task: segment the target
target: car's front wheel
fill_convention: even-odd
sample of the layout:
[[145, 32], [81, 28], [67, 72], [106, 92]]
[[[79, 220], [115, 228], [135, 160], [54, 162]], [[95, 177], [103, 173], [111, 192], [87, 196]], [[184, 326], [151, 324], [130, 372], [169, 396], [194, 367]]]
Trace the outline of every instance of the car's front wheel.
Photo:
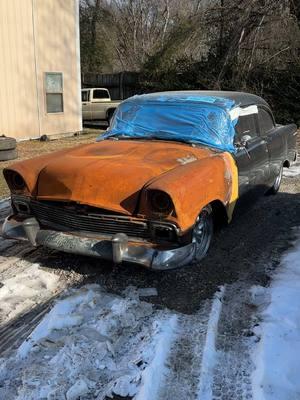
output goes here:
[[199, 261], [204, 258], [207, 253], [211, 243], [213, 235], [213, 222], [212, 209], [210, 205], [204, 207], [197, 219], [195, 225], [193, 229], [192, 237], [192, 241], [194, 244], [194, 260], [195, 262]]
[[281, 184], [283, 173], [283, 165], [281, 165], [280, 170], [278, 175], [276, 176], [275, 181], [272, 187], [270, 188], [269, 193], [272, 194], [276, 194], [279, 190]]

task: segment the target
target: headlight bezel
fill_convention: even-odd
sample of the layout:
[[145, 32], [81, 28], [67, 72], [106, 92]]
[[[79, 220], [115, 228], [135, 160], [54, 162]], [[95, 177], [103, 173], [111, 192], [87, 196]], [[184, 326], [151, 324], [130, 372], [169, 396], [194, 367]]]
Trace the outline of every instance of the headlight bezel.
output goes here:
[[151, 209], [153, 213], [164, 216], [168, 216], [172, 214], [174, 211], [174, 205], [172, 200], [168, 193], [165, 192], [161, 190], [160, 190], [153, 189], [148, 191], [148, 195], [149, 203]]
[[6, 181], [9, 188], [12, 193], [24, 193], [28, 191], [28, 188], [26, 183], [22, 175], [17, 172], [16, 171], [7, 169], [3, 171], [4, 176]]

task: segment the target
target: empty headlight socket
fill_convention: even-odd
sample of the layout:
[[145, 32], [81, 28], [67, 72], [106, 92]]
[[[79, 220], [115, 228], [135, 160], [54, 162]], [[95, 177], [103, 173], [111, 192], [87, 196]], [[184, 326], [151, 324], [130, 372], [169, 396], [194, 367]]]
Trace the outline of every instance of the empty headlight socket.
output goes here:
[[151, 226], [151, 235], [153, 239], [158, 239], [160, 240], [172, 242], [177, 241], [177, 236], [175, 231], [173, 227], [156, 223], [152, 223]]
[[20, 214], [25, 215], [30, 215], [31, 213], [29, 202], [24, 201], [20, 200], [16, 200], [12, 198], [12, 205], [15, 211]]

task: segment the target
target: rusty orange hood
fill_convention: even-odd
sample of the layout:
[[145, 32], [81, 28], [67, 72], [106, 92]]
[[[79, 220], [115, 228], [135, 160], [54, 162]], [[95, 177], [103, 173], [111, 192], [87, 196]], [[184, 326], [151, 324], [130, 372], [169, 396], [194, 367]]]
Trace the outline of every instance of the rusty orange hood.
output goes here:
[[[174, 143], [158, 141], [123, 141], [105, 140], [105, 141], [89, 145], [80, 146], [74, 149], [61, 152], [16, 164], [14, 169], [20, 173], [31, 188], [35, 187], [35, 194], [38, 199], [66, 201], [73, 201], [127, 214], [133, 214], [137, 207], [141, 190], [146, 186], [170, 171], [203, 158], [209, 157], [212, 153], [209, 149], [196, 148], [180, 143]], [[34, 179], [32, 168], [36, 171]]]

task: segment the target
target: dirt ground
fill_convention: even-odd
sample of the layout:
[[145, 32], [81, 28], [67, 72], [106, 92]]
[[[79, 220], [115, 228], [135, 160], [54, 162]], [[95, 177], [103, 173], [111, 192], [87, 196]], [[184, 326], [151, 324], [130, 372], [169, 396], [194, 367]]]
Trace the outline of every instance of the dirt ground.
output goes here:
[[2, 174], [3, 169], [12, 164], [19, 161], [31, 158], [38, 156], [42, 154], [60, 150], [64, 148], [70, 148], [78, 145], [90, 143], [94, 142], [96, 137], [103, 131], [99, 129], [85, 129], [81, 134], [76, 136], [68, 137], [47, 141], [31, 140], [19, 142], [17, 145], [18, 153], [18, 159], [4, 162], [0, 162], [0, 199], [9, 196], [9, 191]]

